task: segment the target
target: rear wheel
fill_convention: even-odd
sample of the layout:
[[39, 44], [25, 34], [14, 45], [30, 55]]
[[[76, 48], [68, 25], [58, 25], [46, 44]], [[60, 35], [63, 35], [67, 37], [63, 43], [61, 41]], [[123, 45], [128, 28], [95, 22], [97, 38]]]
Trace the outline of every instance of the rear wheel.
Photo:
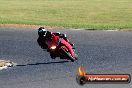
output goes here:
[[63, 49], [61, 49], [61, 51], [64, 55], [65, 53], [65, 56], [73, 62], [76, 60], [71, 56], [71, 54], [67, 52]]

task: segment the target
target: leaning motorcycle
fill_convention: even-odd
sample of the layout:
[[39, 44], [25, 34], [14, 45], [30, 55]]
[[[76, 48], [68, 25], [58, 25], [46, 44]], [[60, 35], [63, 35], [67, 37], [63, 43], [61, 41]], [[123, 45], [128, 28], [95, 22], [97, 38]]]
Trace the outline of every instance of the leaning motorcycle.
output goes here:
[[77, 54], [75, 54], [74, 50], [70, 44], [62, 38], [58, 37], [60, 36], [55, 36], [53, 33], [52, 38], [53, 39], [49, 42], [48, 42], [47, 46], [48, 44], [48, 49], [50, 53], [54, 54], [56, 57], [61, 57], [59, 58], [64, 59], [71, 60], [73, 63], [76, 59], [77, 61]]

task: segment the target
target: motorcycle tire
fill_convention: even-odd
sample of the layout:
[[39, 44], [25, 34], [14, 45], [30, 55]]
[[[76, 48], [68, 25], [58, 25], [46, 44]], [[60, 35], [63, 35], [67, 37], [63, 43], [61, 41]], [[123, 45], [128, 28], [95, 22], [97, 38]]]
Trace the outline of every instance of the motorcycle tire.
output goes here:
[[73, 62], [76, 60], [70, 55], [72, 54], [68, 53], [63, 49], [60, 50], [65, 54], [65, 56]]

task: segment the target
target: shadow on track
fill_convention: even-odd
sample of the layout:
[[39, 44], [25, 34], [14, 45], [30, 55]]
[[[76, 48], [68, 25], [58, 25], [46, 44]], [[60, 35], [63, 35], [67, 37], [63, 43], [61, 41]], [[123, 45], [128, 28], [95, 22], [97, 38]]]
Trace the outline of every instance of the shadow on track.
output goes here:
[[70, 61], [59, 61], [57, 62], [51, 62], [39, 63], [30, 64], [20, 65], [19, 64], [15, 66], [26, 66], [39, 65], [44, 65], [49, 64], [53, 64], [66, 63]]

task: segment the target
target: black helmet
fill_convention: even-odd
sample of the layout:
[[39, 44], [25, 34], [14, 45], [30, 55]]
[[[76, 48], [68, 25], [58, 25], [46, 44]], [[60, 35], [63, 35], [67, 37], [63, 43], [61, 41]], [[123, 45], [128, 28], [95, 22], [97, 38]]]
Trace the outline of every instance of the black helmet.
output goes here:
[[47, 32], [47, 31], [44, 27], [40, 27], [38, 30], [38, 35], [41, 36], [45, 36]]

